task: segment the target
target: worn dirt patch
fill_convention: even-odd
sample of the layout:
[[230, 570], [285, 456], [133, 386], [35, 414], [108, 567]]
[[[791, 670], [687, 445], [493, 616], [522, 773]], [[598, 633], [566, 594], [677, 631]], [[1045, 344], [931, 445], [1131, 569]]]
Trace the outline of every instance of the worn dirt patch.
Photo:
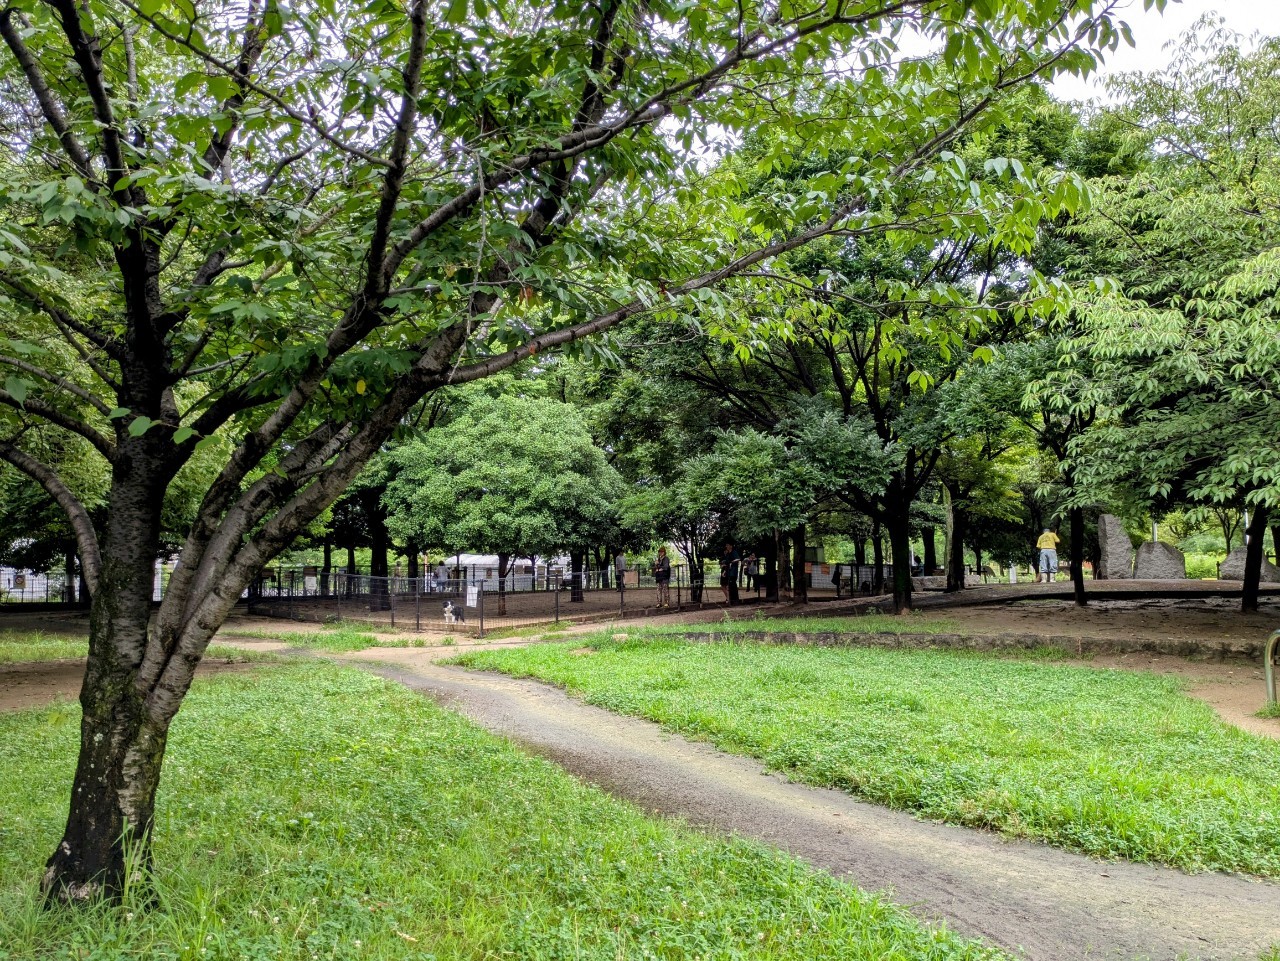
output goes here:
[[766, 772], [759, 763], [663, 732], [658, 725], [584, 705], [557, 689], [533, 682], [431, 664], [420, 652], [398, 652], [408, 667], [391, 664], [397, 652], [380, 651], [375, 672], [415, 688], [615, 795], [655, 813], [676, 816], [712, 830], [739, 834], [780, 848], [864, 888], [883, 891], [921, 917], [991, 941], [1037, 961], [1085, 959], [1254, 959], [1280, 936], [1280, 885], [1220, 874], [1187, 875], [1175, 870], [1127, 863], [1106, 863], [1037, 844], [1008, 841], [989, 833], [916, 820], [910, 815], [859, 802], [840, 792], [793, 784]]
[[[34, 662], [0, 665], [0, 711], [12, 711], [43, 707], [59, 700], [73, 700], [78, 699], [84, 672], [84, 660], [61, 660], [49, 662]], [[223, 661], [214, 659], [201, 662], [196, 676], [251, 669], [255, 664]]]

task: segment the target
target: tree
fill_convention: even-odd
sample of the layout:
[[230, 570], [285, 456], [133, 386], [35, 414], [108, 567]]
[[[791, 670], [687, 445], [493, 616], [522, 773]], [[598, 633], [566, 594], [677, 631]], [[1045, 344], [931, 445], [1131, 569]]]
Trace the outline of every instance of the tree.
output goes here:
[[1249, 54], [1207, 17], [1184, 39], [1173, 65], [1161, 73], [1128, 77], [1118, 87], [1128, 98], [1124, 113], [1148, 162], [1132, 177], [1099, 179], [1095, 214], [1082, 219], [1075, 231], [1087, 247], [1077, 272], [1112, 273], [1124, 289], [1079, 301], [1080, 330], [1064, 347], [1061, 377], [1078, 376], [1082, 365], [1090, 365], [1089, 377], [1115, 396], [1114, 412], [1081, 438], [1072, 469], [1093, 487], [1136, 485], [1151, 503], [1246, 508], [1251, 510], [1243, 609], [1256, 610], [1265, 529], [1270, 515], [1280, 508], [1280, 451], [1273, 426], [1280, 414], [1280, 222], [1273, 199], [1280, 193], [1280, 39], [1267, 39]]
[[[555, 348], [597, 349], [586, 339], [644, 313], [668, 316], [691, 296], [712, 302], [717, 285], [827, 234], [879, 234], [913, 213], [877, 201], [911, 180], [963, 180], [947, 146], [1030, 77], [1057, 69], [1086, 70], [1120, 37], [1109, 0], [1025, 3], [1020, 0], [833, 0], [808, 7], [768, 4], [430, 2], [193, 4], [125, 0], [17, 0], [0, 13], [12, 129], [0, 175], [7, 220], [0, 234], [0, 306], [34, 352], [20, 357], [7, 333], [0, 458], [35, 479], [69, 516], [93, 599], [80, 748], [67, 825], [42, 879], [49, 896], [74, 902], [121, 891], [132, 846], [146, 867], [166, 737], [209, 640], [258, 572], [341, 495], [425, 395], [444, 385], [474, 382]], [[849, 146], [768, 209], [739, 201], [732, 178], [705, 179], [692, 149], [713, 130], [735, 137], [765, 120], [797, 141], [814, 133]], [[154, 621], [149, 596], [165, 495], [186, 462], [222, 438], [228, 446], [185, 539], [178, 568]], [[111, 479], [101, 526], [23, 433], [36, 420], [88, 442], [109, 466]], [[909, 23], [946, 50], [945, 60], [892, 61], [893, 37]], [[781, 141], [771, 163], [785, 166], [793, 146]]]
[[396, 469], [383, 498], [389, 509], [388, 528], [394, 535], [453, 553], [465, 549], [498, 555], [499, 613], [505, 613], [505, 579], [514, 556], [550, 556], [565, 550], [580, 557], [589, 544], [598, 543], [617, 531], [617, 501], [621, 492], [621, 479], [594, 444], [584, 421], [574, 408], [555, 400], [506, 396], [473, 400], [451, 421], [394, 450], [388, 457]]

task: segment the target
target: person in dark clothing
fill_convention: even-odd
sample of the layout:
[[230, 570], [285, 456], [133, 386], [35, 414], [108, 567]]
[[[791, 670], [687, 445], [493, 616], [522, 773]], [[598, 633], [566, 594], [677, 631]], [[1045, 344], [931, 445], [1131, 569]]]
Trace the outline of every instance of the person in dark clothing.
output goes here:
[[669, 608], [669, 588], [671, 576], [671, 564], [665, 546], [659, 548], [653, 571], [657, 590], [657, 605], [662, 608]]

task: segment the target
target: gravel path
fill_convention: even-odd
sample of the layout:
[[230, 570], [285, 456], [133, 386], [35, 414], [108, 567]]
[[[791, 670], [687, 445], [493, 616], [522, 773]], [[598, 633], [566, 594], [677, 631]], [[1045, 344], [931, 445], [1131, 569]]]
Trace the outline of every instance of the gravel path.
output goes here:
[[[868, 889], [882, 890], [923, 917], [1043, 961], [1104, 958], [1145, 959], [1255, 959], [1280, 937], [1280, 885], [1219, 874], [1187, 875], [1177, 871], [1127, 863], [1105, 863], [1037, 844], [1007, 841], [989, 833], [918, 821], [911, 816], [856, 801], [843, 793], [793, 784], [765, 772], [759, 763], [666, 733], [655, 724], [590, 707], [545, 684], [437, 665], [423, 652], [382, 650], [369, 669], [421, 691], [616, 796], [633, 801], [645, 809], [768, 843]], [[368, 651], [353, 657], [368, 662]]]

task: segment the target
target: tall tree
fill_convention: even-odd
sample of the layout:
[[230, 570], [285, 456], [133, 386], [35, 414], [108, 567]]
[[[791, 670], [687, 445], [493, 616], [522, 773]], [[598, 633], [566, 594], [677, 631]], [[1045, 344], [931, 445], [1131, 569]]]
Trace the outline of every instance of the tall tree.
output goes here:
[[1248, 53], [1211, 18], [1204, 19], [1184, 38], [1168, 70], [1123, 78], [1116, 87], [1127, 99], [1122, 115], [1129, 123], [1135, 151], [1145, 151], [1147, 162], [1134, 176], [1098, 178], [1095, 212], [1080, 221], [1074, 232], [1085, 244], [1078, 272], [1111, 273], [1123, 289], [1079, 301], [1080, 332], [1064, 345], [1061, 379], [1078, 378], [1081, 366], [1116, 399], [1112, 417], [1101, 418], [1078, 446], [1073, 472], [1092, 485], [1138, 486], [1151, 502], [1227, 507], [1243, 504], [1252, 511], [1243, 608], [1255, 611], [1267, 517], [1280, 509], [1280, 450], [1273, 427], [1280, 414], [1280, 151], [1280, 39], [1269, 37]]
[[[1119, 40], [1110, 0], [828, 0], [819, 4], [618, 2], [531, 4], [429, 0], [349, 6], [332, 0], [172, 3], [161, 0], [16, 0], [0, 11], [4, 87], [13, 105], [0, 186], [7, 217], [0, 235], [0, 309], [37, 331], [26, 343], [61, 345], [22, 357], [0, 341], [9, 373], [1, 394], [0, 457], [35, 479], [69, 515], [93, 597], [80, 748], [67, 825], [43, 876], [49, 896], [74, 902], [122, 890], [131, 845], [147, 865], [166, 737], [208, 642], [260, 568], [336, 500], [424, 395], [445, 384], [474, 381], [652, 311], [664, 315], [737, 275], [826, 235], [883, 233], [905, 217], [949, 219], [952, 205], [915, 211], [880, 202], [908, 181], [963, 181], [947, 147], [1032, 75], [1094, 66], [1094, 52]], [[692, 147], [714, 129], [732, 137], [766, 121], [798, 140], [817, 134], [849, 147], [803, 180], [784, 203], [741, 203], [730, 179], [707, 181]], [[182, 548], [180, 564], [154, 620], [149, 595], [166, 491], [197, 448], [219, 436], [230, 444]], [[54, 468], [24, 443], [24, 428], [39, 419], [86, 441], [108, 463], [112, 478], [100, 527]], [[893, 37], [908, 25], [946, 49], [945, 59], [895, 62]], [[781, 141], [773, 163], [784, 164], [793, 147]]]

